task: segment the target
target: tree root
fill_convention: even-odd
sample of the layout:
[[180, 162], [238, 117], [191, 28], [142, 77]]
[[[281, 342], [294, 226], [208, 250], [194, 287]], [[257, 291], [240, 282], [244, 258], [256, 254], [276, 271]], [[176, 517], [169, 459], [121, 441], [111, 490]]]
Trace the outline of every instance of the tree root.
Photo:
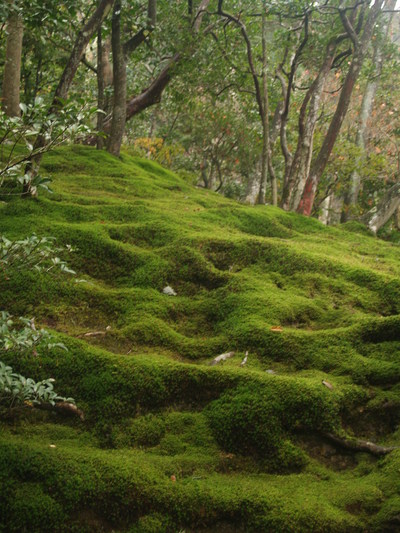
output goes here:
[[400, 448], [398, 446], [390, 447], [385, 447], [371, 442], [353, 438], [343, 437], [339, 437], [331, 433], [325, 433], [322, 435], [329, 440], [343, 448], [353, 451], [358, 452], [367, 452], [373, 454], [371, 455], [380, 456], [386, 455], [389, 453]]
[[57, 402], [54, 406], [50, 404], [44, 403], [36, 405], [33, 407], [49, 411], [54, 411], [64, 415], [78, 416], [83, 422], [85, 418], [84, 416], [84, 412], [80, 409], [74, 404], [67, 402]]

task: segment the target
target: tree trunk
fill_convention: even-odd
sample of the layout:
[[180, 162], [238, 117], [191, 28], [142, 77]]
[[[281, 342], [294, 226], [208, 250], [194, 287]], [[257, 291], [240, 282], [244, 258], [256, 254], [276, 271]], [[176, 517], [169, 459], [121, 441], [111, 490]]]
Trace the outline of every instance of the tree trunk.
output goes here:
[[284, 157], [285, 165], [281, 203], [282, 207], [286, 207], [288, 193], [290, 186], [288, 182], [293, 161], [293, 155], [289, 148], [287, 140], [287, 128], [289, 115], [291, 96], [293, 88], [294, 80], [301, 56], [309, 38], [309, 14], [306, 13], [303, 20], [304, 30], [303, 38], [299, 42], [298, 46], [290, 61], [290, 68], [286, 83], [286, 76], [284, 72], [284, 60], [278, 68], [276, 74], [280, 82], [284, 101], [281, 117], [280, 126], [280, 140], [282, 152]]
[[22, 49], [23, 37], [23, 20], [21, 15], [10, 6], [10, 13], [7, 22], [7, 37], [5, 63], [4, 70], [3, 81], [2, 108], [8, 117], [20, 116], [20, 90], [21, 68]]
[[97, 75], [98, 97], [98, 104], [97, 125], [97, 130], [98, 134], [97, 141], [97, 149], [99, 150], [103, 149], [104, 145], [103, 129], [105, 108], [105, 92], [104, 63], [103, 57], [102, 28], [100, 27], [98, 31], [97, 44]]
[[269, 158], [269, 128], [268, 113], [269, 109], [268, 102], [268, 62], [266, 40], [266, 19], [265, 12], [263, 9], [262, 18], [262, 91], [261, 95], [262, 103], [260, 115], [262, 126], [262, 145], [261, 168], [261, 175], [257, 203], [260, 204], [265, 204], [266, 198], [266, 188], [268, 176]]
[[396, 230], [399, 231], [400, 231], [400, 206], [399, 206], [396, 211], [394, 217], [394, 225]]
[[[376, 93], [382, 71], [384, 59], [382, 52], [382, 42], [377, 39], [374, 42], [373, 62], [374, 70], [373, 76], [369, 78], [363, 95], [356, 138], [356, 145], [360, 150], [360, 154], [356, 161], [356, 167], [351, 176], [350, 183], [350, 189], [346, 198], [345, 205], [342, 217], [343, 222], [347, 221], [355, 211], [357, 205], [359, 193], [361, 185], [361, 178], [357, 167], [362, 163], [364, 156], [368, 121], [372, 112]], [[387, 19], [383, 28], [383, 35], [384, 43], [387, 39], [391, 22], [393, 19], [393, 12]], [[396, 0], [389, 0], [385, 6], [386, 9], [393, 10], [396, 4]]]
[[125, 129], [126, 119], [126, 97], [127, 93], [126, 74], [126, 64], [125, 57], [121, 40], [121, 14], [122, 4], [121, 0], [116, 0], [112, 20], [112, 47], [113, 61], [114, 83], [114, 96], [111, 129], [107, 150], [112, 154], [116, 156], [120, 156], [120, 150]]
[[361, 38], [356, 35], [354, 30], [344, 11], [341, 12], [342, 20], [346, 30], [353, 42], [354, 46], [353, 58], [340, 95], [339, 101], [321, 148], [316, 158], [312, 163], [310, 172], [305, 184], [304, 191], [297, 209], [299, 213], [310, 216], [313, 207], [316, 191], [321, 177], [325, 169], [348, 109], [353, 89], [362, 67], [363, 63], [368, 52], [368, 46], [371, 40], [376, 22], [382, 8], [383, 0], [376, 0], [372, 7], [370, 7]]
[[[173, 77], [175, 68], [185, 57], [190, 56], [194, 52], [191, 47], [186, 53], [177, 52], [170, 60], [148, 87], [143, 90], [139, 95], [135, 95], [129, 98], [126, 105], [126, 122], [135, 116], [151, 106], [158, 104], [161, 100], [163, 92]], [[192, 27], [192, 31], [194, 35], [198, 34], [201, 24], [204, 12], [208, 7], [210, 0], [203, 0], [197, 10]], [[107, 119], [104, 124], [104, 132], [109, 133], [111, 129], [111, 120]], [[96, 136], [90, 136], [85, 140], [85, 144], [94, 145], [96, 142]]]
[[282, 199], [282, 207], [287, 210], [296, 210], [303, 192], [305, 183], [309, 174], [313, 149], [314, 130], [316, 125], [321, 104], [321, 99], [326, 80], [330, 72], [333, 63], [338, 42], [336, 40], [329, 43], [327, 47], [325, 57], [317, 76], [307, 92], [300, 110], [299, 118], [297, 147], [286, 179]]
[[377, 207], [368, 212], [362, 219], [371, 231], [376, 234], [381, 227], [393, 216], [400, 207], [400, 183], [397, 183], [389, 189], [379, 203]]
[[[47, 115], [57, 114], [62, 106], [62, 102], [68, 95], [70, 87], [86, 48], [92, 36], [96, 33], [111, 10], [114, 0], [101, 0], [98, 5], [97, 9], [80, 31], [75, 41], [74, 46], [63, 72], [54, 95], [53, 100]], [[26, 172], [32, 180], [37, 173], [44, 153], [41, 151], [33, 156], [27, 165]], [[33, 151], [36, 152], [46, 146], [45, 133], [45, 125], [35, 141]], [[30, 183], [24, 185], [23, 196], [30, 196]]]
[[157, 9], [157, 5], [156, 0], [149, 0], [148, 3], [148, 26], [153, 29], [156, 25]]

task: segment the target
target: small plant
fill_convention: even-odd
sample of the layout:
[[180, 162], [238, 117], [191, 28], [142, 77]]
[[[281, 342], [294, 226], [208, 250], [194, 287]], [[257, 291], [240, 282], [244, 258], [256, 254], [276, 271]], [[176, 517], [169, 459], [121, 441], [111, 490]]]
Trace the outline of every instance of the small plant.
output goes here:
[[36, 382], [32, 379], [13, 372], [12, 368], [0, 361], [0, 405], [10, 408], [20, 405], [25, 405], [36, 406], [44, 404], [49, 404], [54, 407], [57, 402], [65, 402], [75, 405], [74, 399], [62, 397], [54, 390], [53, 384], [55, 380], [51, 378], [41, 381]]
[[19, 322], [20, 328], [15, 328], [15, 321], [11, 315], [5, 311], [0, 311], [0, 352], [12, 350], [14, 352], [31, 352], [33, 355], [37, 355], [36, 348], [39, 345], [45, 345], [47, 340], [47, 349], [58, 347], [66, 350], [66, 347], [61, 343], [48, 342], [53, 338], [46, 330], [36, 328], [34, 319], [19, 317]]
[[54, 246], [55, 238], [43, 237], [39, 237], [34, 234], [22, 240], [12, 241], [3, 236], [0, 236], [0, 267], [3, 271], [5, 275], [9, 269], [18, 270], [23, 269], [25, 270], [31, 268], [40, 271], [48, 272], [58, 267], [62, 272], [72, 274], [76, 273], [68, 267], [66, 262], [57, 256], [59, 253], [66, 250], [70, 254], [73, 250], [69, 244], [64, 248]]
[[[25, 194], [36, 196], [39, 189], [52, 192], [49, 186], [51, 179], [34, 172], [33, 174], [26, 170], [26, 166], [43, 154], [66, 141], [72, 141], [78, 137], [91, 133], [90, 121], [97, 111], [95, 107], [89, 108], [83, 98], [63, 102], [63, 108], [56, 114], [48, 114], [48, 106], [41, 97], [37, 97], [34, 103], [28, 105], [21, 103], [21, 117], [9, 117], [0, 109], [0, 188], [2, 197], [21, 193], [14, 190], [14, 185], [23, 185]], [[40, 137], [41, 143], [35, 142]], [[7, 185], [9, 190], [5, 190]]]
[[[0, 237], [0, 267], [5, 279], [9, 279], [7, 274], [17, 270], [28, 269], [39, 271], [49, 272], [56, 268], [66, 273], [74, 273], [57, 254], [64, 249], [54, 247], [54, 239], [33, 235], [22, 240], [12, 241], [3, 236]], [[17, 405], [42, 406], [54, 406], [63, 402], [65, 410], [73, 411], [81, 417], [81, 413], [76, 407], [71, 410], [71, 406], [76, 406], [73, 399], [59, 396], [54, 390], [53, 385], [54, 379], [50, 378], [37, 382], [32, 379], [13, 372], [12, 368], [0, 360], [0, 405], [11, 408]], [[5, 353], [38, 355], [37, 348], [39, 347], [68, 349], [61, 343], [54, 342], [51, 334], [45, 330], [36, 327], [34, 318], [13, 318], [8, 312], [3, 310], [0, 314], [0, 357]], [[67, 249], [70, 253], [73, 249], [67, 245]]]

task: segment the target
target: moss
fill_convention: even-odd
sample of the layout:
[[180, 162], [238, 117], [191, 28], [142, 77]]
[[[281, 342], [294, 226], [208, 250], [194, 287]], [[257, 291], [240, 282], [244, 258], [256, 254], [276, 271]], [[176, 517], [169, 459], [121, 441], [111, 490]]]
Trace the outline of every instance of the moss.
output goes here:
[[[399, 377], [400, 247], [380, 240], [353, 223], [339, 228], [324, 227], [318, 221], [272, 207], [240, 205], [209, 191], [200, 190], [156, 164], [124, 154], [120, 160], [85, 146], [61, 147], [44, 158], [44, 171], [52, 176], [54, 193], [29, 202], [12, 197], [1, 206], [2, 232], [10, 238], [20, 238], [33, 231], [41, 235], [55, 235], [59, 244], [73, 244], [77, 250], [68, 260], [78, 275], [51, 277], [22, 270], [0, 281], [2, 306], [14, 314], [33, 316], [68, 346], [69, 352], [42, 350], [36, 359], [7, 352], [3, 358], [17, 371], [39, 380], [52, 375], [61, 394], [74, 397], [87, 416], [85, 423], [58, 419], [54, 414], [10, 413], [0, 432], [0, 530], [9, 531], [227, 531], [391, 531], [398, 526], [398, 452], [379, 462], [357, 453], [350, 458], [329, 447], [321, 435], [329, 430], [396, 446], [398, 439]], [[209, 364], [218, 354], [235, 349], [235, 356], [215, 366]], [[178, 292], [176, 297], [165, 296], [161, 290], [168, 283]], [[239, 366], [247, 350], [247, 365]]]
[[217, 440], [222, 447], [228, 451], [244, 454], [255, 454], [264, 459], [268, 458], [268, 468], [281, 471], [300, 468], [306, 464], [305, 456], [286, 438], [289, 434], [297, 429], [326, 432], [335, 431], [339, 425], [338, 414], [338, 403], [333, 403], [331, 398], [319, 385], [313, 388], [299, 380], [290, 380], [272, 377], [261, 387], [241, 387], [234, 391], [229, 391], [212, 403], [206, 412]]

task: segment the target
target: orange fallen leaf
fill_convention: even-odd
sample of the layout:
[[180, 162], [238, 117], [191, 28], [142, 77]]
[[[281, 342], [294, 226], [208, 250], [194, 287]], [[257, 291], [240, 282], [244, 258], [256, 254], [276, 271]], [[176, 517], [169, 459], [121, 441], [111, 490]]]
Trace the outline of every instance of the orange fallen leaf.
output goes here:
[[282, 326], [273, 326], [269, 329], [272, 331], [277, 332], [282, 332], [283, 330]]
[[175, 475], [171, 475], [170, 478], [172, 482], [176, 482], [176, 476]]

